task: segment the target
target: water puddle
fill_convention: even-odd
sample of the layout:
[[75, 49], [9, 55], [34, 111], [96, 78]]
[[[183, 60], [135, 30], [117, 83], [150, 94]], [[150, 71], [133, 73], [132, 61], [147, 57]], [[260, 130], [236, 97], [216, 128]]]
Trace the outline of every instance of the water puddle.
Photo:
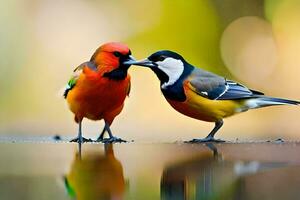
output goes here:
[[80, 154], [78, 144], [62, 143], [0, 143], [0, 199], [56, 199], [121, 200], [147, 199], [152, 200], [159, 199], [168, 200], [237, 199], [249, 200], [254, 199], [298, 199], [300, 182], [300, 145], [296, 143], [274, 144], [219, 144], [215, 145], [167, 144], [140, 144], [136, 143], [108, 145], [98, 144], [82, 144]]

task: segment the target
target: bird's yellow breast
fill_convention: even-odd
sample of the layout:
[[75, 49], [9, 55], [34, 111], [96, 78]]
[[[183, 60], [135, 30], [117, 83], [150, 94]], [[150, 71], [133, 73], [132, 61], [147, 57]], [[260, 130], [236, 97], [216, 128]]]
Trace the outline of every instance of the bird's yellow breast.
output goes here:
[[243, 100], [212, 100], [204, 97], [198, 94], [194, 91], [186, 84], [184, 84], [184, 91], [187, 99], [183, 102], [176, 101], [167, 99], [171, 106], [179, 112], [190, 117], [201, 120], [205, 121], [214, 122], [227, 117], [236, 114], [243, 103]]

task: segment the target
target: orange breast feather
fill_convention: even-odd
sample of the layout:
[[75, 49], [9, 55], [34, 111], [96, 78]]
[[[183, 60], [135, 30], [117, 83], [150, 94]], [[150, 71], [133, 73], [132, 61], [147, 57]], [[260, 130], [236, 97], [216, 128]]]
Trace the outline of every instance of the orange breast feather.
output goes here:
[[75, 115], [79, 119], [84, 117], [88, 118], [92, 120], [97, 120], [104, 119], [111, 123], [114, 117], [120, 113], [123, 107], [124, 101], [128, 92], [130, 85], [130, 78], [129, 74], [124, 80], [114, 80], [103, 77], [102, 76], [104, 73], [111, 70], [109, 67], [102, 68], [97, 72], [85, 67], [82, 73], [77, 81], [75, 86], [69, 93], [67, 97], [67, 101], [71, 110]]

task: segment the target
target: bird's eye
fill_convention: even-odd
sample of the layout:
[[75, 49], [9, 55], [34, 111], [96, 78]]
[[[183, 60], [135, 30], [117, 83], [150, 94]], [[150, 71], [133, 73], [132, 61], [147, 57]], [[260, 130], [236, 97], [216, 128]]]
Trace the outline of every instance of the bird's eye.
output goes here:
[[163, 56], [159, 56], [159, 58], [158, 56], [156, 60], [158, 61], [162, 61], [167, 57]]
[[122, 54], [119, 52], [116, 51], [112, 53], [117, 57], [121, 57]]

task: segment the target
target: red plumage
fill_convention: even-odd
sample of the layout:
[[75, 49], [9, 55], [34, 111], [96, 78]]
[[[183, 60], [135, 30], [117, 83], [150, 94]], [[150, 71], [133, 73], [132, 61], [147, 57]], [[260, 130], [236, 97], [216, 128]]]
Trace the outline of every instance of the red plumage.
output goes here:
[[[71, 82], [75, 82], [75, 85], [69, 85], [70, 88], [66, 95], [66, 99], [69, 105], [70, 110], [74, 113], [76, 122], [81, 122], [84, 117], [92, 120], [99, 120], [104, 119], [106, 124], [110, 126], [114, 119], [122, 110], [126, 96], [129, 92], [130, 88], [130, 77], [127, 73], [129, 66], [122, 65], [122, 60], [130, 56], [131, 53], [128, 47], [119, 43], [107, 43], [98, 48], [89, 62], [84, 63], [77, 68]], [[116, 72], [117, 76], [115, 78], [112, 72]]]

